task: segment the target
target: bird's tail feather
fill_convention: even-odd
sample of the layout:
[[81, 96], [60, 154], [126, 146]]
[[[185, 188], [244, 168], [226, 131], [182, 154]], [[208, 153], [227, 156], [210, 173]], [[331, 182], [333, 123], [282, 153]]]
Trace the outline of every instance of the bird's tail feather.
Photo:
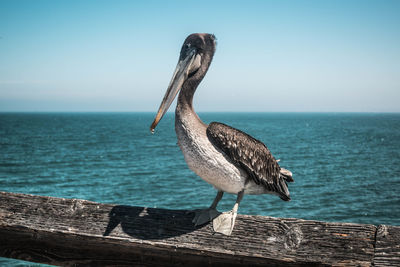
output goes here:
[[292, 172], [283, 168], [281, 168], [280, 173], [280, 177], [282, 177], [285, 181], [290, 182], [294, 182], [294, 180], [292, 176]]
[[280, 193], [279, 195], [281, 199], [285, 201], [289, 201], [291, 200], [289, 190], [288, 192], [287, 182], [294, 182], [293, 177], [292, 179], [292, 174], [290, 171], [283, 168], [281, 168], [280, 172], [280, 176], [279, 183], [281, 188]]

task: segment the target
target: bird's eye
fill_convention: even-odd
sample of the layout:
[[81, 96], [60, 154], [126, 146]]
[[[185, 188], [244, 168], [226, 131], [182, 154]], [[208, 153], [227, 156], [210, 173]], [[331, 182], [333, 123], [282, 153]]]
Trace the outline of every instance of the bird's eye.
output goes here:
[[191, 45], [192, 44], [188, 43], [185, 45], [185, 49], [186, 47], [187, 49], [191, 47]]

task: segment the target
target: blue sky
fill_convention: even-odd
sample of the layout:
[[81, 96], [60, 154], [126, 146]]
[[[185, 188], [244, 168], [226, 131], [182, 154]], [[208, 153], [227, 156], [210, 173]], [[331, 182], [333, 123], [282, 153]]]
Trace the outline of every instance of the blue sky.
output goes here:
[[241, 111], [390, 112], [400, 112], [400, 1], [158, 1], [10, 1], [0, 0], [0, 111], [151, 111], [156, 112], [177, 62], [180, 48], [186, 36], [194, 32], [205, 32], [214, 33], [218, 40], [216, 55], [207, 75], [198, 89], [195, 98], [195, 110], [200, 111]]

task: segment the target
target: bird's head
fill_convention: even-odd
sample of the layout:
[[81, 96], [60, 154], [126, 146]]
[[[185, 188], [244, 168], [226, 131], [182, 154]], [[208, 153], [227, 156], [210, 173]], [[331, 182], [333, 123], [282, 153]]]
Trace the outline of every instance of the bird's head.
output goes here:
[[181, 49], [178, 63], [171, 80], [164, 97], [161, 103], [156, 116], [150, 128], [153, 133], [155, 128], [166, 112], [178, 93], [184, 85], [185, 83], [192, 82], [190, 89], [195, 90], [197, 86], [205, 75], [208, 69], [215, 51], [216, 45], [216, 37], [212, 34], [200, 33], [196, 33], [188, 36], [185, 40]]

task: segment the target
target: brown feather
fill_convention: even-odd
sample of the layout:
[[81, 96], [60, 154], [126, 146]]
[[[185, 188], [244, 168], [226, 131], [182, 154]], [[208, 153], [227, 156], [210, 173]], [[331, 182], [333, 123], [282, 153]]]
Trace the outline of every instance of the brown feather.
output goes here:
[[[280, 197], [284, 200], [290, 200], [290, 196], [286, 183], [294, 180], [281, 174], [281, 169], [277, 161], [272, 155], [268, 148], [260, 141], [237, 129], [221, 123], [213, 122], [209, 124], [207, 131], [207, 136], [214, 145], [225, 153], [238, 167], [242, 168], [255, 183], [263, 185], [268, 190], [279, 194]], [[285, 170], [286, 174], [291, 173]]]

